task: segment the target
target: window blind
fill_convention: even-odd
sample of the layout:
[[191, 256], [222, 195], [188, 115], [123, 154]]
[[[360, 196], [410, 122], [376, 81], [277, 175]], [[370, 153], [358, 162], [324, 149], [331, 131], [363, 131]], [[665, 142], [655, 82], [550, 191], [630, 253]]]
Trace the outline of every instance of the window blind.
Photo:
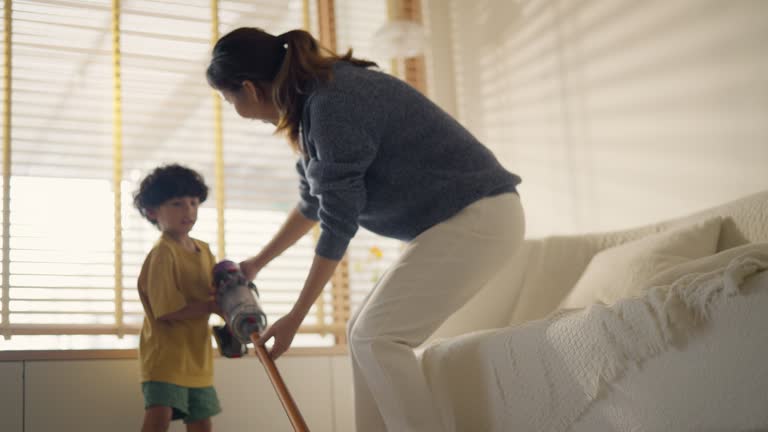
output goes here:
[[179, 163], [201, 172], [209, 187], [208, 200], [201, 206], [192, 236], [209, 243], [215, 255], [217, 249], [216, 190], [214, 180], [213, 104], [210, 91], [205, 82], [203, 74], [207, 54], [210, 49], [210, 35], [211, 9], [208, 2], [168, 2], [135, 0], [123, 3], [120, 13], [121, 68], [123, 124], [123, 177], [122, 181], [124, 321], [128, 325], [139, 327], [143, 319], [143, 311], [138, 295], [136, 283], [144, 258], [159, 237], [159, 231], [139, 214], [132, 204], [132, 196], [142, 178], [157, 166], [170, 163]]
[[[228, 258], [238, 261], [257, 254], [279, 229], [288, 214], [298, 203], [298, 178], [294, 166], [297, 156], [293, 154], [285, 137], [273, 135], [274, 125], [240, 119], [233, 107], [225, 102], [222, 107], [224, 153], [225, 213], [225, 228]], [[304, 283], [314, 255], [314, 238], [309, 233], [295, 245], [273, 261], [259, 273], [256, 282], [262, 305], [271, 323], [289, 311]], [[219, 31], [221, 35], [241, 26], [259, 27], [275, 35], [302, 27], [305, 23], [302, 1], [274, 2], [261, 2], [221, 0], [220, 5], [220, 22]], [[317, 330], [330, 323], [331, 309], [329, 289], [322, 293], [323, 299], [309, 313], [303, 323], [303, 327]], [[296, 336], [294, 345], [331, 345], [334, 339], [328, 334], [310, 334], [303, 332]], [[311, 8], [307, 11], [311, 32], [317, 20], [315, 2], [309, 2]]]
[[[352, 47], [354, 57], [375, 61], [383, 72], [391, 73], [392, 64], [391, 59], [381, 56], [372, 43], [374, 33], [386, 23], [388, 18], [387, 0], [335, 0], [337, 45], [339, 52], [344, 53]], [[349, 268], [349, 313], [350, 317], [358, 309], [368, 293], [373, 289], [379, 278], [398, 257], [402, 249], [402, 242], [379, 236], [361, 228], [351, 242], [348, 250]]]
[[[271, 239], [297, 201], [298, 182], [293, 166], [293, 158], [284, 137], [272, 135], [273, 126], [244, 120], [226, 103], [221, 104], [223, 152], [223, 185], [217, 185], [214, 173], [214, 94], [205, 81], [204, 71], [210, 56], [210, 29], [212, 14], [208, 1], [197, 5], [173, 6], [160, 13], [152, 27], [142, 14], [124, 13], [124, 37], [125, 125], [126, 169], [130, 174], [126, 182], [132, 191], [137, 187], [137, 180], [159, 163], [180, 162], [201, 171], [209, 186], [209, 198], [200, 210], [197, 224], [191, 235], [208, 242], [219, 259], [226, 258], [239, 261], [255, 254]], [[313, 242], [308, 236], [260, 272], [257, 282], [263, 307], [271, 323], [288, 311], [302, 286], [312, 258]], [[275, 34], [301, 27], [303, 14], [300, 3], [228, 1], [219, 1], [219, 36], [239, 26], [259, 27]], [[143, 258], [157, 237], [157, 231], [128, 207], [130, 225], [126, 236], [137, 240], [126, 251], [126, 286], [134, 286]], [[296, 344], [327, 345], [333, 341], [320, 335], [298, 335]], [[224, 245], [218, 245], [217, 195], [222, 190]], [[125, 316], [140, 322], [142, 315], [140, 302], [132, 289], [132, 298], [126, 304], [134, 314]], [[318, 325], [317, 312], [311, 311], [304, 325]], [[146, 2], [146, 6], [136, 9], [146, 11], [148, 6], [160, 7], [163, 2]]]
[[[9, 244], [4, 246], [9, 262], [7, 314], [3, 323], [14, 335], [14, 347], [37, 348], [63, 338], [59, 336], [36, 337], [34, 333], [52, 333], [51, 328], [82, 328], [81, 333], [105, 333], [114, 323], [114, 283], [112, 161], [112, 85], [111, 14], [109, 4], [95, 1], [20, 1], [13, 1], [11, 38], [12, 60], [11, 124], [12, 154], [10, 168], [10, 195]], [[79, 343], [71, 339], [60, 342], [66, 347]]]
[[[3, 259], [9, 261], [3, 289], [1, 330], [12, 339], [0, 341], [0, 349], [135, 348], [143, 313], [135, 284], [143, 260], [160, 233], [132, 207], [132, 195], [142, 177], [159, 164], [178, 162], [200, 171], [210, 187], [209, 198], [200, 210], [193, 236], [209, 243], [214, 254], [238, 261], [258, 252], [275, 233], [298, 198], [294, 159], [284, 137], [272, 135], [273, 127], [240, 119], [229, 104], [221, 104], [222, 184], [218, 183], [216, 172], [217, 96], [208, 88], [204, 74], [210, 54], [213, 16], [210, 1], [123, 0], [116, 16], [110, 3], [97, 0], [13, 1], [11, 36], [12, 66], [10, 170], [4, 172], [10, 192], [9, 242], [3, 245]], [[219, 36], [239, 26], [256, 26], [276, 34], [306, 25], [317, 36], [318, 11], [316, 1], [247, 1], [223, 0], [218, 2]], [[312, 259], [315, 231], [263, 270], [256, 281], [271, 323], [287, 311], [302, 286]], [[344, 275], [352, 305], [358, 303], [400, 248], [398, 242], [386, 241], [362, 230], [351, 245], [349, 273]], [[386, 18], [386, 2], [336, 2], [336, 13], [349, 7], [349, 14], [335, 22], [341, 26], [340, 47], [352, 46], [359, 57], [375, 59], [386, 70], [388, 61], [376, 59], [368, 38]], [[348, 315], [349, 301], [340, 303], [327, 289], [306, 320], [295, 345], [328, 345], [335, 342], [330, 329], [335, 317]], [[370, 28], [360, 27], [359, 19], [370, 23]], [[116, 81], [114, 60], [120, 66]]]

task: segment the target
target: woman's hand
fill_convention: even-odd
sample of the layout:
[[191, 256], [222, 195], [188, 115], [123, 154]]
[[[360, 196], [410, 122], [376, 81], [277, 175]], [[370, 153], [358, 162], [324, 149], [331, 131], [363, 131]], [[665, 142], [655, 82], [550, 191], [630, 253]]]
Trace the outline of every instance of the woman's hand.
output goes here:
[[255, 279], [257, 274], [261, 270], [262, 266], [257, 262], [256, 258], [251, 258], [240, 262], [240, 268], [247, 280], [251, 281]]
[[274, 342], [269, 354], [274, 360], [284, 353], [289, 347], [301, 323], [330, 279], [338, 264], [339, 260], [332, 260], [316, 255], [304, 286], [296, 302], [290, 312], [278, 320], [261, 335], [258, 344], [263, 346], [270, 338], [274, 338]]
[[274, 338], [274, 342], [269, 352], [271, 358], [275, 360], [281, 356], [290, 346], [296, 333], [304, 317], [291, 312], [274, 322], [265, 332], [261, 334], [258, 343], [260, 345], [264, 345], [270, 338]]

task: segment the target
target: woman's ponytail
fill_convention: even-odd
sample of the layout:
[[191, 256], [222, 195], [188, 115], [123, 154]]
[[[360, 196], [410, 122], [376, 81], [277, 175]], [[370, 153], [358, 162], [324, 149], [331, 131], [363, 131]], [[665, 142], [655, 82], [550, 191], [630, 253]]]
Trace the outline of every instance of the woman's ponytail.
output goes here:
[[311, 34], [302, 30], [293, 30], [278, 36], [278, 40], [285, 45], [286, 51], [283, 61], [272, 83], [272, 98], [280, 114], [280, 118], [277, 128], [277, 132], [285, 132], [289, 139], [294, 150], [301, 152], [299, 144], [299, 124], [301, 120], [302, 109], [308, 94], [317, 82], [325, 82], [331, 78], [331, 64], [321, 55], [318, 43]]

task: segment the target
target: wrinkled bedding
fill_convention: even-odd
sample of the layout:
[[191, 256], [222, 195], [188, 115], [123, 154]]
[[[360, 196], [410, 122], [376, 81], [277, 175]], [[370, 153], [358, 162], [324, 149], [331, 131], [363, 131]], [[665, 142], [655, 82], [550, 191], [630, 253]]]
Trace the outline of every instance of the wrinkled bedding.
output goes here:
[[768, 366], [768, 362], [755, 362], [768, 354], [768, 313], [768, 254], [754, 253], [738, 257], [711, 271], [685, 276], [668, 286], [652, 287], [641, 297], [622, 300], [611, 306], [597, 304], [585, 309], [560, 311], [546, 318], [518, 326], [473, 333], [433, 344], [423, 353], [422, 362], [428, 380], [449, 431], [507, 431], [516, 430], [579, 431], [752, 430], [768, 427]]

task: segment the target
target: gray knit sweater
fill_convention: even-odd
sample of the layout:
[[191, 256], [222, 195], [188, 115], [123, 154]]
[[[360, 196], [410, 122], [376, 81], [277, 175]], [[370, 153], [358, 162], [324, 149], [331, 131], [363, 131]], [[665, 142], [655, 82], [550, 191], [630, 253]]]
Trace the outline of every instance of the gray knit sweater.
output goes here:
[[381, 235], [408, 241], [427, 229], [447, 219], [478, 199], [506, 192], [514, 192], [520, 178], [504, 169], [491, 152], [449, 115], [409, 85], [384, 73], [341, 62], [335, 65], [333, 81], [314, 89], [306, 101], [301, 122], [301, 140], [305, 155], [296, 164], [300, 177], [300, 213], [321, 223], [321, 233], [316, 248], [317, 255], [336, 260], [342, 257], [359, 226]]

